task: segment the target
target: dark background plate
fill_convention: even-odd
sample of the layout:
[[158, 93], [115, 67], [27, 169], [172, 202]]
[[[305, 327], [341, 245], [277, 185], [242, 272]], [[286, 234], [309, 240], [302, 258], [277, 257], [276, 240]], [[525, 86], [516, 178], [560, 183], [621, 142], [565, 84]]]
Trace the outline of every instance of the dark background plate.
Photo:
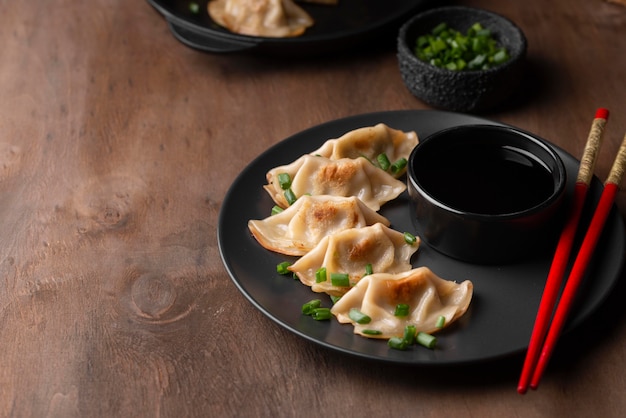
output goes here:
[[[263, 219], [269, 215], [273, 203], [263, 188], [266, 172], [276, 166], [290, 163], [297, 158], [318, 148], [326, 139], [338, 137], [350, 130], [382, 122], [396, 129], [415, 130], [421, 139], [438, 130], [458, 125], [476, 123], [499, 124], [472, 116], [438, 111], [416, 110], [382, 112], [355, 116], [328, 122], [298, 133], [273, 146], [253, 161], [236, 179], [225, 197], [220, 213], [218, 229], [218, 241], [223, 262], [236, 286], [255, 307], [282, 326], [300, 336], [332, 349], [370, 359], [418, 365], [454, 365], [503, 358], [526, 350], [552, 256], [548, 254], [516, 264], [493, 266], [469, 264], [449, 258], [422, 244], [412, 261], [414, 266], [427, 266], [442, 278], [458, 281], [469, 279], [474, 282], [474, 296], [468, 312], [457, 322], [439, 334], [438, 349], [432, 350], [416, 347], [407, 351], [389, 350], [385, 341], [369, 339], [354, 334], [352, 325], [341, 325], [335, 320], [319, 322], [300, 314], [302, 304], [320, 295], [326, 306], [330, 306], [330, 298], [313, 292], [306, 286], [288, 276], [282, 276], [275, 273], [278, 262], [297, 259], [273, 253], [262, 248], [249, 233], [247, 223], [249, 219]], [[586, 278], [565, 331], [571, 331], [600, 306], [619, 279], [625, 246], [624, 225], [617, 208], [613, 207]], [[405, 193], [396, 200], [383, 206], [380, 213], [389, 218], [394, 229], [401, 231], [414, 231], [408, 208], [408, 197]], [[568, 197], [572, 195], [578, 164], [577, 159], [555, 146], [565, 164], [568, 174]], [[599, 200], [602, 183], [594, 177], [590, 193], [590, 204]], [[588, 222], [592, 210], [588, 204], [582, 220]]]
[[207, 52], [218, 53], [250, 52], [267, 54], [302, 55], [306, 56], [342, 50], [381, 37], [396, 37], [400, 25], [414, 13], [425, 8], [429, 0], [341, 0], [337, 6], [328, 6], [297, 3], [313, 17], [316, 23], [301, 36], [293, 38], [273, 38], [248, 36], [232, 33], [213, 22], [207, 11], [207, 1], [196, 1], [200, 6], [200, 11], [197, 15], [190, 12], [189, 7], [190, 0], [147, 0], [151, 5], [164, 16], [174, 36], [187, 46]]

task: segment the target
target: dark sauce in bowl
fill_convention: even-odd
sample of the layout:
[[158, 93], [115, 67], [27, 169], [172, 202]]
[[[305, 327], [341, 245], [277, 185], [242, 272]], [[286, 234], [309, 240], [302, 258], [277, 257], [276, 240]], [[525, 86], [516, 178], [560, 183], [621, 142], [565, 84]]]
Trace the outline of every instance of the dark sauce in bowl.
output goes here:
[[535, 207], [548, 199], [555, 189], [553, 177], [549, 168], [535, 156], [527, 151], [510, 145], [478, 144], [470, 144], [458, 143], [455, 151], [441, 155], [434, 155], [430, 158], [425, 158], [415, 170], [420, 184], [429, 195], [453, 209], [476, 214], [497, 215], [515, 213]]

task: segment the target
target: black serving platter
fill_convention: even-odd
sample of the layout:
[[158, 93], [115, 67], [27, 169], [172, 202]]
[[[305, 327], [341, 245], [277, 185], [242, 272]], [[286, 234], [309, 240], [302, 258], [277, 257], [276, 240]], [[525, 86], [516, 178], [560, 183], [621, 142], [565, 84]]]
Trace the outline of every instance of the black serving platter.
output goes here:
[[[275, 265], [286, 260], [293, 261], [297, 258], [273, 253], [262, 248], [249, 233], [247, 222], [251, 219], [262, 219], [269, 216], [273, 203], [263, 186], [266, 172], [276, 166], [287, 164], [304, 154], [316, 150], [326, 139], [338, 137], [350, 130], [383, 122], [396, 129], [415, 130], [421, 139], [441, 129], [467, 124], [500, 124], [470, 115], [430, 110], [408, 110], [364, 114], [328, 122], [300, 132], [276, 144], [252, 161], [234, 181], [225, 197], [220, 212], [218, 228], [218, 243], [223, 262], [235, 285], [254, 306], [278, 324], [299, 336], [333, 350], [373, 360], [422, 366], [445, 366], [475, 363], [508, 357], [523, 352], [527, 347], [552, 257], [550, 250], [532, 258], [509, 264], [491, 265], [472, 264], [447, 257], [423, 243], [412, 259], [413, 266], [427, 266], [442, 278], [458, 281], [469, 279], [474, 282], [474, 295], [468, 312], [456, 323], [438, 334], [438, 347], [433, 350], [417, 347], [404, 351], [389, 349], [385, 341], [364, 338], [354, 334], [352, 326], [339, 324], [336, 320], [318, 322], [300, 313], [302, 304], [321, 295], [327, 307], [331, 305], [329, 297], [315, 293], [297, 280], [277, 274]], [[565, 331], [571, 332], [600, 307], [620, 277], [625, 247], [624, 224], [617, 208], [613, 207]], [[401, 231], [414, 231], [406, 192], [397, 199], [383, 206], [380, 212], [390, 220], [394, 229]], [[571, 198], [579, 162], [568, 153], [554, 146], [565, 165], [568, 178], [567, 195]], [[594, 177], [589, 194], [589, 203], [583, 215], [583, 221], [588, 223], [593, 206], [601, 194], [602, 182]]]
[[302, 36], [291, 38], [275, 38], [250, 36], [233, 33], [215, 23], [210, 17], [207, 11], [207, 1], [196, 1], [199, 5], [199, 13], [191, 13], [189, 5], [192, 1], [184, 0], [147, 0], [151, 5], [164, 16], [173, 35], [182, 43], [192, 48], [211, 53], [254, 53], [276, 55], [307, 56], [339, 51], [358, 46], [391, 32], [394, 42], [399, 26], [414, 13], [425, 8], [429, 0], [340, 0], [338, 5], [332, 6], [298, 3], [315, 19], [315, 25], [307, 30]]

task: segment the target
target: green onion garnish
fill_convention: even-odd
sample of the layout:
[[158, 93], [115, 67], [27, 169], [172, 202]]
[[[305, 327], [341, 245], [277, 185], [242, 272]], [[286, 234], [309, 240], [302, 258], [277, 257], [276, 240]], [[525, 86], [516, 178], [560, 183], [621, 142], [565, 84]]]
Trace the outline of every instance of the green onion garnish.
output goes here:
[[317, 308], [312, 311], [312, 312], [311, 316], [316, 320], [326, 320], [331, 319], [332, 315], [329, 308]]
[[391, 337], [388, 341], [388, 346], [391, 348], [399, 350], [405, 350], [409, 347], [407, 343], [403, 338], [399, 337]]
[[409, 345], [410, 345], [414, 344], [416, 337], [417, 330], [415, 325], [406, 325], [405, 328], [403, 338], [407, 343]]
[[281, 173], [276, 177], [278, 177], [278, 181], [280, 186], [282, 190], [288, 190], [291, 186], [291, 182], [292, 182], [289, 174], [287, 173]]
[[290, 188], [286, 190], [285, 189], [284, 196], [288, 204], [291, 205], [296, 202], [297, 198], [291, 188]]
[[198, 3], [194, 2], [190, 2], [189, 5], [189, 11], [194, 14], [198, 14], [200, 10], [200, 7]]
[[276, 268], [277, 272], [282, 275], [288, 274], [291, 273], [288, 269], [288, 268], [291, 264], [290, 262], [286, 261], [279, 263]]
[[406, 243], [410, 245], [414, 245], [416, 243], [417, 239], [414, 235], [408, 232], [404, 232], [404, 238]]
[[408, 316], [409, 312], [409, 305], [407, 304], [397, 304], [394, 312], [394, 316], [401, 317], [403, 317]]
[[391, 165], [390, 170], [392, 174], [396, 174], [400, 172], [405, 168], [407, 164], [407, 160], [404, 158], [400, 158], [400, 159], [396, 161]]
[[443, 21], [426, 34], [418, 37], [415, 43], [414, 53], [421, 60], [435, 66], [453, 71], [474, 70], [484, 70], [504, 63], [510, 58], [506, 49], [499, 45], [490, 30], [484, 27], [478, 22], [472, 25], [464, 34], [450, 27]]
[[349, 275], [346, 273], [331, 273], [330, 278], [331, 276], [331, 282], [332, 286], [344, 287], [348, 287], [350, 286]]
[[418, 343], [423, 346], [429, 348], [434, 348], [437, 342], [437, 341], [436, 337], [424, 332], [418, 332], [416, 338], [417, 343]]
[[439, 316], [436, 323], [436, 327], [440, 329], [444, 327], [445, 325], [446, 320], [445, 316], [441, 315], [442, 316]]
[[381, 335], [382, 333], [383, 332], [379, 330], [369, 329], [365, 329], [361, 331], [361, 332], [366, 335]]
[[365, 268], [365, 276], [373, 274], [373, 268], [371, 263], [368, 263]]
[[328, 281], [327, 280], [327, 272], [325, 267], [322, 267], [318, 269], [315, 274], [316, 279], [316, 283], [320, 283]]
[[334, 295], [330, 295], [331, 302], [334, 304], [341, 299], [341, 296]]
[[272, 206], [271, 215], [275, 215], [282, 212], [284, 209], [277, 205]]
[[321, 307], [321, 300], [319, 299], [314, 299], [302, 305], [302, 313], [306, 315], [311, 315], [315, 309]]
[[379, 165], [382, 170], [387, 171], [389, 168], [391, 164], [386, 154], [382, 153], [377, 156], [377, 161]]
[[359, 324], [367, 324], [371, 322], [371, 317], [363, 313], [357, 309], [356, 308], [352, 308], [349, 312], [349, 318], [353, 320], [355, 322]]

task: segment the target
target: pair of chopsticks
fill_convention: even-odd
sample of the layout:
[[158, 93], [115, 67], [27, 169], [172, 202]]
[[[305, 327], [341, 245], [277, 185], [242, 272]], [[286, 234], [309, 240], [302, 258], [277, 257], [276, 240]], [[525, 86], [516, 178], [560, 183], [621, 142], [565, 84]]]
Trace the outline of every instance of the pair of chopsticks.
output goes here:
[[528, 387], [536, 390], [564, 325], [578, 289], [591, 259], [596, 245], [611, 209], [626, 167], [626, 136], [625, 136], [606, 181], [601, 195], [567, 280], [558, 304], [555, 311], [556, 300], [561, 287], [590, 184], [609, 114], [608, 110], [600, 108], [596, 112], [580, 164], [575, 186], [573, 200], [567, 220], [560, 236], [549, 272], [532, 333], [517, 390], [521, 394], [526, 393]]

